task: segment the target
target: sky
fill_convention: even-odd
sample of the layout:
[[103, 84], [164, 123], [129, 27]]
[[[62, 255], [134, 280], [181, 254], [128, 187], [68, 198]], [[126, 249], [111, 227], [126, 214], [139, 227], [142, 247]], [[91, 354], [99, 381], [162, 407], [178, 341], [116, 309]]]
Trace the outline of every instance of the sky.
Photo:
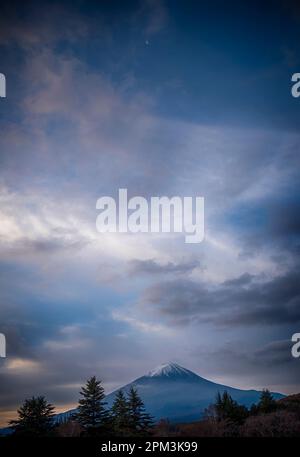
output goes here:
[[[300, 361], [291, 357], [291, 336], [300, 330], [299, 195], [300, 101], [291, 96], [291, 75], [300, 71], [300, 7], [293, 1], [260, 2], [151, 0], [137, 1], [16, 1], [3, 2], [0, 20], [0, 72], [6, 75], [7, 96], [0, 101], [0, 332], [7, 336], [7, 359], [0, 359], [0, 426], [13, 417], [22, 400], [33, 395], [45, 395], [61, 412], [77, 404], [79, 388], [93, 374], [102, 379], [107, 393], [165, 362], [174, 361], [208, 379], [239, 388], [267, 388], [288, 394], [299, 392]], [[205, 200], [205, 240], [198, 244], [185, 244], [183, 234], [119, 233], [100, 234], [96, 230], [96, 200], [102, 196], [116, 197], [119, 188], [128, 188], [128, 196], [203, 196]]]

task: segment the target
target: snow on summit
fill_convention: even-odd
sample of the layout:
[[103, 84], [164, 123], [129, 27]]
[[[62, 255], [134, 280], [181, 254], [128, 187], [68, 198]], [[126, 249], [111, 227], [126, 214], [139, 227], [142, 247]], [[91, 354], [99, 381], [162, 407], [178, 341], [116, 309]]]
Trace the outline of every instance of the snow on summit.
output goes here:
[[193, 377], [197, 377], [197, 375], [189, 370], [184, 368], [179, 365], [175, 363], [166, 363], [160, 365], [152, 370], [146, 375], [149, 377], [165, 377], [172, 378]]

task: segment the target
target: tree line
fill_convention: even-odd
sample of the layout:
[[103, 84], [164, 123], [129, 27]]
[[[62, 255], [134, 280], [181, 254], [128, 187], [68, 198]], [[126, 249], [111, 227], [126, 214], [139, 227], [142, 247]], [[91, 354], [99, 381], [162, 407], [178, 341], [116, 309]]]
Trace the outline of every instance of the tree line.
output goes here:
[[218, 422], [227, 422], [228, 426], [242, 425], [249, 416], [272, 413], [277, 409], [278, 405], [272, 394], [266, 389], [261, 392], [259, 403], [253, 404], [249, 410], [246, 406], [240, 404], [229, 395], [227, 391], [224, 391], [222, 395], [218, 392], [215, 403], [205, 410], [204, 416], [208, 419], [212, 419]]
[[162, 420], [157, 423], [154, 430], [154, 436], [160, 437], [164, 436], [197, 437], [287, 437], [300, 436], [300, 394], [291, 395], [276, 401], [272, 395], [267, 389], [262, 391], [258, 403], [254, 404], [248, 408], [234, 400], [227, 391], [217, 394], [215, 402], [208, 407], [200, 420], [192, 423], [178, 424], [171, 423], [167, 420]]
[[300, 395], [295, 395], [276, 401], [268, 390], [263, 390], [257, 404], [253, 404], [249, 409], [232, 398], [228, 392], [218, 393], [214, 402], [204, 412], [198, 422], [187, 424], [174, 424], [165, 419], [156, 423], [148, 412], [136, 388], [132, 387], [126, 392], [122, 390], [117, 391], [112, 405], [109, 409], [105, 400], [105, 392], [101, 382], [94, 376], [87, 380], [86, 384], [80, 389], [80, 396], [76, 410], [59, 421], [55, 415], [53, 406], [42, 396], [26, 399], [18, 410], [18, 419], [10, 421], [15, 435], [20, 436], [118, 436], [229, 436], [289, 436], [300, 435]]
[[14, 434], [18, 436], [46, 436], [60, 434], [60, 428], [75, 429], [76, 434], [82, 436], [147, 436], [153, 426], [153, 419], [147, 412], [144, 404], [135, 387], [131, 387], [126, 395], [121, 389], [116, 394], [114, 401], [111, 408], [107, 408], [107, 404], [105, 400], [105, 392], [100, 380], [93, 376], [86, 383], [81, 389], [79, 402], [75, 413], [66, 419], [65, 423], [60, 423], [56, 420], [54, 412], [55, 408], [52, 404], [48, 402], [44, 396], [33, 397], [25, 400], [17, 412], [19, 417], [15, 420], [10, 421], [10, 425], [14, 430]]

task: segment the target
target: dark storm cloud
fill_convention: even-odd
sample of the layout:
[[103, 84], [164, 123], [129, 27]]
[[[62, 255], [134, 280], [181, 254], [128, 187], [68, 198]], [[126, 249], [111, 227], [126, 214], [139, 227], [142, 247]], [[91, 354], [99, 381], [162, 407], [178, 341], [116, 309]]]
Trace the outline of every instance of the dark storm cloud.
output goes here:
[[231, 279], [223, 282], [223, 286], [234, 287], [244, 286], [248, 285], [253, 281], [255, 280], [255, 276], [248, 273], [244, 273], [244, 274], [236, 278]]
[[[290, 257], [290, 261], [297, 260], [300, 247], [300, 201], [298, 200], [296, 188], [297, 188], [298, 176], [291, 176], [290, 186], [294, 189], [285, 189], [275, 198], [262, 199], [253, 209], [246, 210], [235, 208], [235, 213], [240, 212], [241, 221], [243, 221], [240, 234], [237, 234], [243, 246], [242, 251], [250, 257], [257, 254], [260, 249], [270, 249], [280, 251], [284, 254], [282, 261], [284, 261], [285, 256]], [[300, 163], [294, 163], [295, 169], [299, 169]]]
[[196, 260], [191, 260], [187, 262], [178, 262], [180, 263], [169, 262], [165, 264], [161, 264], [153, 259], [145, 260], [140, 260], [136, 259], [129, 262], [128, 266], [129, 274], [144, 274], [153, 275], [172, 274], [170, 273], [179, 274], [184, 274], [192, 272], [195, 269], [200, 267], [200, 262]]
[[270, 386], [270, 379], [273, 386], [285, 386], [283, 392], [291, 392], [298, 381], [300, 374], [300, 367], [299, 360], [292, 357], [291, 353], [292, 343], [289, 339], [271, 341], [257, 348], [245, 345], [242, 341], [225, 345], [216, 349], [214, 348], [196, 349], [192, 353], [200, 359], [203, 366], [215, 373], [220, 370], [226, 378], [232, 376], [233, 380], [237, 375], [248, 380], [248, 387], [255, 382], [258, 387], [262, 388]]
[[[291, 348], [293, 343], [289, 340], [283, 340], [279, 341], [274, 341], [267, 344], [261, 348], [257, 349], [254, 353], [254, 362], [257, 362], [261, 365], [274, 367], [280, 365], [291, 365], [296, 366], [296, 360], [291, 357]], [[300, 365], [297, 369], [300, 370]]]
[[224, 314], [224, 322], [228, 324], [255, 325], [279, 325], [300, 323], [300, 275], [298, 270], [287, 273], [284, 277], [279, 277], [265, 283], [257, 284], [253, 285], [249, 291], [243, 291], [239, 292], [232, 297], [233, 308], [231, 316]]
[[214, 322], [215, 324], [232, 326], [239, 325], [251, 326], [260, 325], [275, 325], [292, 324], [300, 321], [300, 277], [299, 270], [289, 272], [283, 276], [276, 277], [270, 280], [264, 280], [260, 278], [254, 278], [247, 274], [233, 280], [226, 281], [218, 286], [212, 287], [186, 279], [155, 284], [148, 288], [144, 293], [141, 299], [140, 306], [151, 307], [175, 323], [182, 324], [201, 322]]
[[25, 255], [28, 254], [37, 255], [35, 254], [47, 255], [65, 251], [77, 251], [79, 250], [88, 244], [88, 240], [83, 239], [70, 239], [63, 237], [59, 237], [55, 237], [35, 240], [21, 239], [16, 243], [13, 249], [16, 253]]
[[147, 289], [143, 294], [141, 304], [145, 306], [149, 306], [152, 305], [156, 311], [168, 317], [176, 322], [189, 322], [202, 313], [205, 314], [209, 310], [210, 304], [209, 292], [205, 286], [187, 279], [181, 279], [177, 281], [168, 281], [155, 284]]

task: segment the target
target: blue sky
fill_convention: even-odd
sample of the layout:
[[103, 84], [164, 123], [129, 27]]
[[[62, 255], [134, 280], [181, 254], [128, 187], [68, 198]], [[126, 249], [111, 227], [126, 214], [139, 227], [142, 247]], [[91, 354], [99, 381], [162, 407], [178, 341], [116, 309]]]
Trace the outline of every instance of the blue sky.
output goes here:
[[[299, 101], [291, 96], [291, 75], [299, 70], [300, 10], [295, 2], [242, 2], [189, 2], [149, 0], [132, 2], [6, 2], [0, 21], [0, 71], [7, 77], [7, 99], [0, 99], [0, 258], [0, 331], [7, 335], [8, 357], [0, 362], [0, 407], [2, 423], [11, 418], [17, 405], [28, 395], [44, 394], [62, 410], [76, 403], [80, 384], [93, 373], [103, 379], [107, 392], [163, 362], [173, 360], [207, 378], [243, 388], [268, 388], [284, 392], [299, 392], [299, 362], [290, 356], [291, 334], [300, 330], [299, 300]], [[143, 234], [97, 234], [95, 202], [102, 195], [116, 196], [122, 186], [132, 195], [205, 196], [206, 241], [198, 245], [186, 245], [182, 236]]]

